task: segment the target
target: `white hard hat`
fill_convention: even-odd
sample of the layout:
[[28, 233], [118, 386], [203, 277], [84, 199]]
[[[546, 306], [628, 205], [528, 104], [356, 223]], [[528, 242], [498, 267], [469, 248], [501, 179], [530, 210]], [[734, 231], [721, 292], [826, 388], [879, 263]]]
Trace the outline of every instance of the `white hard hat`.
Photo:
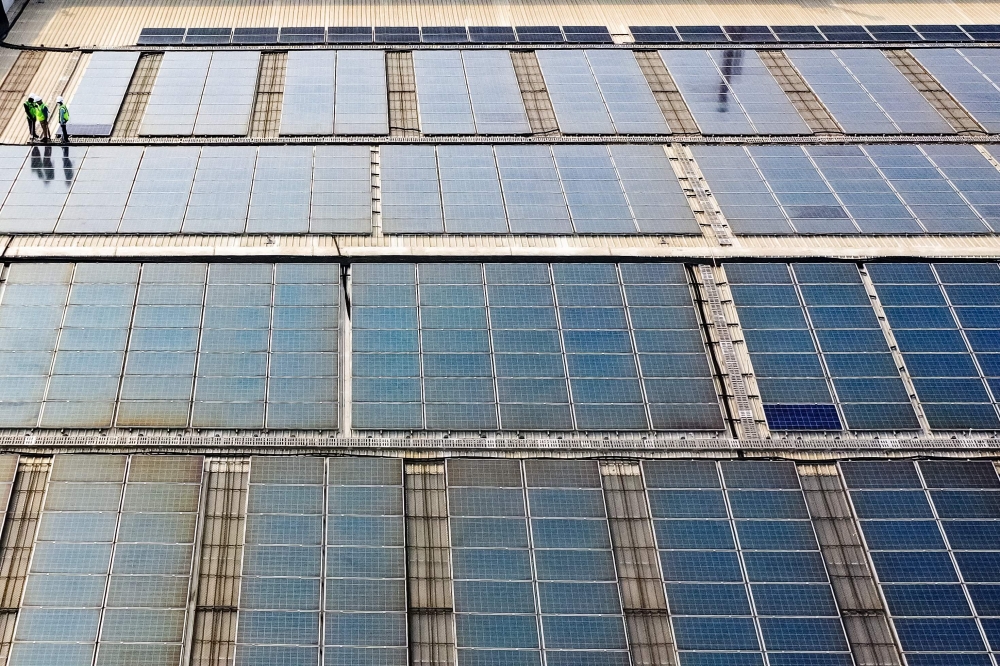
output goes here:
[[56, 103], [62, 103], [64, 100], [62, 96], [58, 96], [56, 101], [58, 102]]
[[33, 102], [36, 100], [36, 96], [34, 94], [30, 94], [32, 95], [29, 95], [28, 100]]

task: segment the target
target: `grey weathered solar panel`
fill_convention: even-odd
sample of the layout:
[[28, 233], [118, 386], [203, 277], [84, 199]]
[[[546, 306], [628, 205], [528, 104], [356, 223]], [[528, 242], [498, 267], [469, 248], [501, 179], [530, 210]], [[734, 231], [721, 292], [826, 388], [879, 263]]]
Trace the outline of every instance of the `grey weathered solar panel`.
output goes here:
[[512, 233], [573, 233], [573, 228], [569, 216], [565, 198], [549, 147], [538, 145], [497, 145], [495, 150], [509, 225]]
[[461, 52], [456, 50], [419, 50], [412, 53], [418, 107], [421, 129], [426, 134], [475, 134], [475, 129], [469, 92], [466, 82]]
[[554, 145], [553, 152], [576, 233], [593, 234], [635, 233], [636, 229], [620, 182], [606, 146], [596, 145]]
[[315, 150], [310, 221], [310, 232], [315, 233], [348, 233], [371, 234], [372, 217], [371, 150], [368, 146], [317, 146]]
[[424, 26], [421, 30], [422, 43], [451, 44], [465, 43], [469, 41], [469, 36], [465, 26]]
[[923, 97], [880, 51], [864, 49], [834, 51], [816, 50], [802, 50], [788, 51], [787, 55], [812, 88], [846, 131], [854, 133], [953, 133], [954, 131]]
[[553, 50], [538, 50], [536, 54], [560, 129], [564, 134], [614, 134], [614, 128], [584, 51], [580, 50]]
[[245, 229], [257, 150], [255, 147], [229, 146], [205, 146], [202, 151], [182, 229], [183, 233], [243, 233]]
[[122, 220], [119, 231], [123, 233], [176, 233], [180, 232], [192, 186], [201, 148], [196, 146], [150, 146], [145, 149]]
[[518, 41], [524, 43], [562, 43], [564, 39], [562, 32], [558, 26], [515, 26]]
[[972, 145], [924, 145], [920, 148], [946, 176], [962, 195], [985, 220], [993, 230], [1000, 228], [1000, 172]]
[[241, 45], [258, 44], [273, 44], [278, 42], [278, 28], [244, 27], [244, 28], [234, 28], [232, 43]]
[[610, 145], [610, 150], [613, 161], [630, 206], [639, 233], [698, 234], [700, 230], [685, 194], [671, 167], [669, 160], [661, 146], [642, 145]]
[[309, 229], [310, 200], [313, 165], [313, 148], [309, 146], [260, 146], [253, 175], [253, 180], [246, 231], [250, 233], [307, 233]]
[[728, 146], [692, 146], [691, 150], [730, 226], [738, 234], [789, 234], [792, 230], [783, 211], [779, 206], [744, 148]]
[[24, 146], [0, 146], [0, 198], [0, 203], [7, 197], [24, 164], [26, 158], [29, 152], [28, 148]]
[[139, 134], [149, 136], [192, 135], [213, 53], [206, 51], [183, 52], [171, 51], [164, 54], [144, 115]]
[[471, 41], [479, 43], [497, 43], [506, 44], [516, 42], [516, 37], [513, 27], [507, 26], [469, 26], [468, 30]]
[[531, 130], [509, 52], [504, 50], [462, 50], [462, 56], [477, 134], [528, 134]]
[[179, 44], [183, 42], [186, 28], [143, 28], [137, 40], [137, 45], [160, 45]]
[[75, 183], [63, 209], [55, 233], [117, 233], [142, 155], [142, 147], [93, 146], [88, 151], [87, 156], [77, 174]]
[[293, 50], [288, 52], [283, 96], [280, 135], [332, 135], [334, 130], [334, 95], [337, 51], [329, 50]]
[[197, 135], [242, 136], [247, 134], [255, 96], [260, 56], [258, 51], [224, 51], [213, 53], [193, 133]]
[[335, 113], [335, 135], [356, 135], [360, 134], [383, 135], [388, 134], [388, 102], [386, 84], [384, 51], [372, 50], [339, 51], [337, 61]]
[[818, 28], [830, 42], [870, 42], [874, 41], [873, 36], [863, 26], [857, 25], [820, 25]]
[[912, 54], [979, 123], [990, 132], [1000, 132], [1000, 66], [996, 64], [1000, 57], [1000, 49], [914, 49]]
[[639, 67], [633, 53], [627, 50], [592, 49], [586, 51], [586, 56], [616, 130], [620, 134], [669, 134], [670, 130], [645, 77]]
[[449, 233], [507, 233], [508, 229], [495, 159], [492, 146], [464, 146], [442, 145], [437, 148], [444, 216], [445, 230]]
[[72, 147], [32, 146], [24, 163], [6, 198], [4, 206], [0, 213], [0, 231], [28, 233], [52, 233], [80, 166], [87, 152], [85, 147]]
[[323, 44], [325, 41], [325, 29], [321, 26], [311, 26], [309, 27], [285, 27], [281, 28], [279, 42], [290, 44]]
[[135, 52], [100, 51], [92, 54], [80, 83], [70, 103], [73, 110], [68, 128], [70, 135], [85, 136], [106, 136], [110, 135], [140, 54]]
[[385, 233], [440, 233], [444, 231], [438, 175], [434, 146], [409, 146], [387, 145], [381, 147], [382, 217], [382, 228]]
[[756, 51], [748, 50], [709, 51], [725, 82], [750, 120], [756, 132], [760, 134], [810, 134], [809, 129], [765, 65], [761, 61]]
[[327, 27], [327, 42], [331, 44], [359, 43], [370, 44], [373, 40], [373, 31], [371, 27], [349, 26]]
[[230, 44], [232, 36], [232, 28], [189, 28], [185, 36], [184, 43], [188, 45], [215, 45]]

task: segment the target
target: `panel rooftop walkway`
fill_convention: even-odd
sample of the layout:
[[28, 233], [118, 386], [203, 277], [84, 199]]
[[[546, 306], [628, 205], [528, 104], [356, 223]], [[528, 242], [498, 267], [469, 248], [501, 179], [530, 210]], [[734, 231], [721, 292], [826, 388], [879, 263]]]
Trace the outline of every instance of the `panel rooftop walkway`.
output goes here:
[[[3, 4], [9, 30], [0, 49], [0, 624], [0, 666], [1000, 666], [1000, 16], [994, 3], [526, 3], [334, 3], [17, 0]], [[69, 143], [31, 141], [21, 103], [30, 93], [69, 101]]]

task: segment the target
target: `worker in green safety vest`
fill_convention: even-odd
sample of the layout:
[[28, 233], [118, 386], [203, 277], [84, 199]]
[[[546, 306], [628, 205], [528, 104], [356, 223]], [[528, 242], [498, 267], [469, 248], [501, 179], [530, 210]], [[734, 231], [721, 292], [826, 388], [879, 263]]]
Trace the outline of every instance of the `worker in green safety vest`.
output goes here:
[[67, 124], [69, 120], [69, 113], [68, 108], [65, 104], [62, 96], [57, 97], [56, 116], [60, 127], [61, 143], [67, 143], [69, 138], [67, 128]]
[[50, 113], [48, 108], [40, 96], [36, 96], [35, 115], [41, 129], [41, 138], [43, 142], [48, 143], [51, 139], [49, 127], [49, 123]]
[[36, 125], [37, 119], [35, 109], [35, 95], [33, 94], [28, 96], [27, 100], [22, 104], [25, 112], [31, 139], [33, 141], [37, 139]]

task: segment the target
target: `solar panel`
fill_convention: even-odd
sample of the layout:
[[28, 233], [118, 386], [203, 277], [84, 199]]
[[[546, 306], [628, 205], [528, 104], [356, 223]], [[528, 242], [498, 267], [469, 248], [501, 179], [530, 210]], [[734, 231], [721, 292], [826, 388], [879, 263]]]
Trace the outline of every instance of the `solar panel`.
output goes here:
[[441, 199], [434, 146], [408, 146], [386, 145], [381, 147], [382, 179], [382, 228], [385, 233], [444, 233], [441, 204]]
[[332, 26], [327, 28], [327, 42], [333, 44], [362, 43], [367, 44], [373, 42], [373, 29], [369, 27]]
[[109, 136], [128, 88], [139, 56], [138, 52], [123, 52], [105, 51], [92, 54], [76, 91], [71, 101], [73, 110], [68, 129], [71, 136]]
[[748, 147], [748, 152], [797, 232], [804, 234], [852, 234], [859, 232], [851, 218], [829, 186], [800, 147], [770, 146]]
[[334, 133], [340, 135], [366, 134], [385, 135], [389, 134], [388, 121], [388, 99], [386, 90], [385, 61], [384, 51], [355, 50], [339, 51], [337, 60], [335, 118]]
[[310, 233], [346, 233], [371, 234], [372, 225], [371, 149], [367, 146], [316, 146], [314, 163], [310, 220]]
[[426, 134], [475, 134], [476, 130], [462, 58], [462, 52], [455, 50], [419, 50], [412, 53], [421, 130]]
[[193, 133], [197, 135], [244, 136], [249, 132], [249, 124], [255, 98], [261, 52], [253, 51], [214, 52], [206, 80]]
[[139, 133], [144, 136], [168, 136], [173, 135], [190, 136], [193, 131], [213, 53], [206, 51], [187, 52], [171, 51], [164, 54], [145, 111]]
[[293, 50], [288, 53], [284, 86], [280, 135], [332, 135], [334, 131], [334, 99], [337, 51], [327, 51]]
[[1000, 41], [1000, 25], [962, 25], [961, 28], [976, 41]]
[[793, 232], [786, 217], [744, 148], [727, 146], [692, 146], [691, 150], [729, 225], [736, 234], [787, 234]]
[[0, 196], [6, 198], [19, 174], [29, 153], [29, 148], [22, 146], [5, 146], [0, 149]]
[[529, 134], [531, 130], [509, 52], [498, 50], [461, 51], [476, 130], [477, 134]]
[[773, 32], [781, 42], [794, 43], [813, 43], [826, 41], [825, 37], [820, 33], [819, 29], [814, 26], [770, 26]]
[[576, 50], [539, 50], [536, 54], [561, 132], [572, 134], [614, 134], [614, 128], [584, 51]]
[[420, 42], [420, 31], [418, 27], [376, 26], [374, 29], [374, 39], [375, 43], [384, 44], [415, 44]]
[[636, 233], [636, 228], [619, 180], [606, 146], [566, 145], [555, 145], [552, 150], [566, 197], [575, 231], [581, 234], [595, 234]]
[[150, 146], [145, 149], [142, 161], [139, 165], [119, 230], [122, 233], [180, 233], [201, 149], [195, 146]]
[[562, 32], [558, 26], [517, 26], [515, 29], [519, 43], [560, 43], [564, 41]]
[[603, 50], [586, 50], [586, 57], [597, 83], [617, 133], [622, 134], [669, 134], [670, 130], [644, 76], [631, 52], [623, 50]]
[[853, 42], [871, 42], [875, 40], [870, 33], [862, 26], [852, 25], [822, 25], [817, 27], [829, 41], [834, 42], [852, 43]]
[[508, 229], [497, 169], [492, 146], [461, 146], [443, 145], [438, 147], [438, 158], [445, 226], [447, 233], [508, 233]]
[[321, 26], [315, 26], [311, 27], [281, 27], [279, 42], [287, 44], [323, 44], [325, 41], [325, 29]]
[[496, 145], [495, 150], [509, 225], [512, 233], [573, 233], [572, 228], [565, 199], [549, 146], [538, 145]]
[[307, 233], [309, 229], [310, 200], [313, 171], [313, 148], [309, 146], [260, 146], [254, 172], [246, 233]]
[[96, 146], [89, 149], [87, 155], [77, 174], [76, 181], [63, 209], [55, 233], [115, 233], [118, 229], [142, 155], [142, 147], [120, 147]]
[[920, 148], [946, 177], [968, 203], [973, 207], [992, 229], [997, 229], [1000, 224], [1000, 199], [997, 195], [997, 189], [1000, 185], [1000, 173], [974, 146], [964, 145], [925, 145]]
[[232, 146], [207, 146], [202, 149], [181, 233], [244, 233], [257, 152], [256, 147]]
[[629, 28], [635, 42], [638, 43], [671, 43], [681, 41], [676, 29], [672, 26], [630, 26]]
[[566, 41], [573, 43], [614, 43], [606, 26], [563, 26], [563, 31], [566, 37]]
[[998, 51], [994, 49], [920, 49], [914, 50], [913, 55], [956, 100], [986, 129], [991, 132], [1000, 131], [1000, 87], [994, 82], [1000, 82], [1000, 67], [994, 64]]
[[194, 45], [221, 45], [230, 43], [232, 35], [232, 28], [188, 28], [183, 44]]
[[867, 30], [874, 36], [877, 41], [884, 42], [914, 42], [921, 41], [919, 36], [910, 26], [904, 25], [867, 25]]
[[451, 44], [464, 43], [469, 41], [469, 36], [467, 30], [464, 26], [426, 26], [421, 29], [422, 42], [427, 43], [442, 43]]
[[705, 43], [709, 43], [728, 42], [729, 40], [722, 28], [718, 26], [676, 26], [677, 31], [682, 41], [686, 42]]
[[[0, 212], [0, 230], [7, 232], [34, 233], [52, 233], [81, 164], [87, 152], [87, 148], [73, 147], [32, 146], [5, 200], [3, 208]], [[12, 154], [10, 162], [15, 163], [19, 160]]]
[[169, 45], [182, 43], [186, 32], [186, 28], [143, 28], [137, 40], [137, 45]]
[[956, 25], [915, 25], [913, 27], [925, 41], [950, 42], [964, 42], [973, 41], [972, 38]]
[[513, 27], [507, 26], [469, 26], [468, 30], [470, 39], [473, 43], [512, 43], [516, 41], [516, 37]]
[[278, 42], [278, 28], [236, 28], [233, 33], [233, 38], [232, 43], [237, 44], [273, 44]]
[[609, 149], [639, 233], [694, 234], [700, 233], [700, 228], [695, 220], [685, 194], [675, 176], [665, 153], [661, 146], [631, 145], [611, 145]]
[[767, 43], [777, 41], [776, 37], [767, 26], [724, 26], [723, 29], [732, 42], [757, 43]]

